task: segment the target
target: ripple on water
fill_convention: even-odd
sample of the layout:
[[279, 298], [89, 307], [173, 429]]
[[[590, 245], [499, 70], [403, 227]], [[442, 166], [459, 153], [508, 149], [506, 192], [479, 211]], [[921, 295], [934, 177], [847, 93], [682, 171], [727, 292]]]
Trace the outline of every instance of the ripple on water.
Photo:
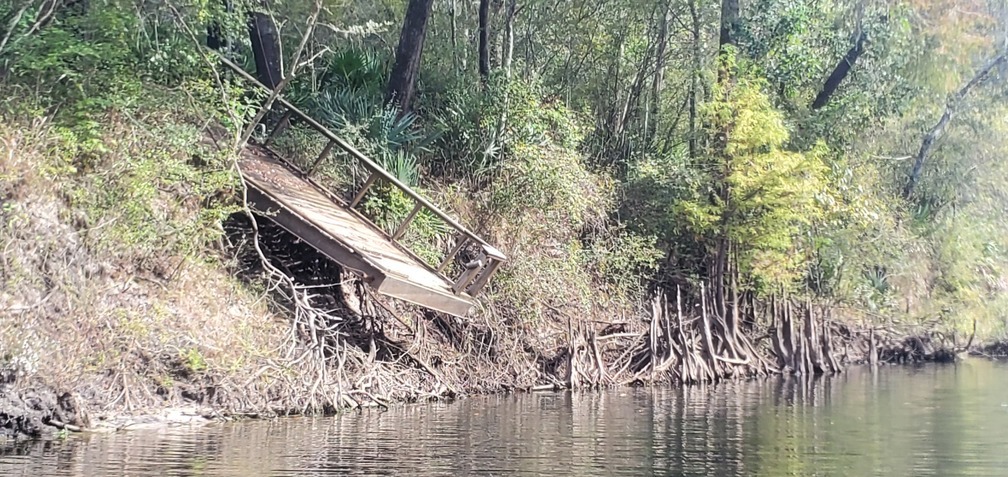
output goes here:
[[127, 475], [145, 477], [177, 475], [237, 476], [258, 475], [577, 475], [713, 475], [814, 475], [818, 476], [903, 475], [927, 476], [1004, 475], [1008, 465], [1008, 402], [1008, 365], [972, 360], [957, 366], [930, 366], [922, 368], [885, 368], [875, 373], [858, 368], [840, 376], [808, 382], [794, 379], [765, 380], [686, 389], [620, 390], [598, 393], [566, 393], [476, 397], [449, 404], [435, 403], [400, 407], [385, 412], [368, 411], [329, 418], [296, 418], [214, 425], [197, 429], [179, 428], [125, 432], [112, 435], [77, 436], [62, 442], [0, 446], [0, 476], [78, 476]]

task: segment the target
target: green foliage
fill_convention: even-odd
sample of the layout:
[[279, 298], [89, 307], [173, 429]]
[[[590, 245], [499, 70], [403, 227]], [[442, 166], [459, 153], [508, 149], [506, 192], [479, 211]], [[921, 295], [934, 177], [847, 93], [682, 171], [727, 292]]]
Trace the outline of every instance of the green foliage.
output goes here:
[[[2, 56], [17, 81], [32, 85], [58, 105], [69, 105], [72, 111], [95, 111], [110, 107], [126, 106], [141, 96], [145, 81], [174, 85], [183, 80], [206, 75], [206, 67], [197, 44], [172, 21], [173, 12], [166, 6], [157, 6], [154, 11], [138, 12], [131, 3], [120, 0], [100, 0], [90, 2], [87, 9], [79, 12], [74, 8], [58, 11], [50, 23], [36, 31], [26, 31], [12, 40]], [[182, 9], [193, 16], [189, 21], [208, 16], [208, 12], [195, 6], [191, 10]]]
[[570, 313], [591, 313], [597, 307], [613, 309], [631, 307], [643, 294], [641, 275], [653, 271], [660, 254], [654, 247], [653, 239], [623, 229], [608, 216], [615, 205], [615, 184], [611, 177], [588, 170], [585, 156], [580, 152], [578, 116], [558, 105], [545, 105], [529, 93], [509, 97], [508, 126], [501, 140], [505, 146], [497, 156], [491, 178], [478, 195], [482, 197], [480, 215], [487, 217], [492, 239], [519, 260], [503, 269], [492, 287], [494, 303], [513, 313], [519, 322], [532, 324], [559, 307]]
[[[329, 59], [324, 68], [302, 81], [295, 94], [317, 118], [379, 164], [407, 186], [419, 185], [420, 173], [417, 155], [428, 151], [431, 143], [437, 139], [438, 133], [423, 130], [418, 123], [418, 116], [411, 112], [402, 113], [395, 105], [384, 103], [381, 90], [385, 73], [384, 65], [377, 55], [366, 51], [350, 49], [339, 51]], [[386, 197], [390, 202], [388, 206], [394, 208], [395, 197]]]
[[207, 370], [207, 363], [202, 353], [197, 349], [193, 347], [180, 351], [180, 358], [186, 372], [191, 375], [199, 374]]
[[[388, 71], [403, 4], [353, 0], [328, 11], [308, 48], [313, 59], [284, 93], [409, 186], [453, 191], [452, 206], [514, 258], [490, 289], [494, 302], [529, 323], [563, 302], [584, 311], [607, 299], [624, 308], [642, 295], [645, 278], [706, 278], [719, 245], [728, 242], [746, 285], [762, 291], [784, 287], [888, 315], [936, 317], [960, 329], [973, 315], [997, 322], [995, 304], [1004, 303], [1008, 268], [1004, 190], [1008, 183], [1004, 87], [1000, 78], [973, 92], [933, 151], [914, 196], [904, 202], [898, 195], [922, 136], [938, 119], [949, 95], [1000, 42], [999, 11], [986, 3], [912, 0], [898, 3], [765, 0], [743, 2], [737, 48], [728, 68], [715, 60], [719, 2], [526, 2], [516, 20], [511, 70], [504, 71], [506, 40], [494, 37], [493, 72], [484, 84], [475, 71], [472, 44], [459, 26], [466, 8], [434, 14], [424, 52], [417, 102], [407, 114], [383, 102]], [[12, 36], [0, 55], [10, 97], [31, 91], [40, 98], [28, 116], [56, 113], [53, 146], [39, 172], [61, 185], [97, 249], [126, 248], [141, 262], [166, 250], [193, 255], [217, 237], [216, 221], [231, 209], [223, 199], [235, 186], [220, 157], [202, 148], [197, 125], [208, 119], [238, 131], [258, 95], [235, 89], [221, 93], [199, 46], [208, 25], [220, 23], [234, 57], [251, 68], [243, 1], [229, 14], [220, 1], [136, 4], [119, 0], [94, 0], [86, 8], [65, 8], [41, 28], [33, 28], [42, 4], [34, 5], [15, 23], [13, 6], [0, 6]], [[394, 231], [415, 205], [397, 189], [378, 183], [361, 208], [387, 231]], [[422, 211], [404, 238], [426, 261], [437, 262], [447, 242], [442, 221]], [[865, 51], [826, 107], [812, 112], [808, 105], [861, 32], [866, 36]], [[308, 1], [272, 4], [287, 54], [297, 44]], [[338, 152], [319, 169], [343, 193], [359, 185], [367, 174]], [[302, 161], [313, 160], [324, 145], [295, 125], [277, 144]], [[150, 94], [161, 85], [179, 89], [184, 95]]]
[[[707, 163], [711, 192], [695, 191], [693, 200], [683, 200], [675, 205], [675, 211], [694, 233], [705, 238], [711, 248], [716, 241], [725, 239], [737, 246], [737, 256], [740, 268], [763, 286], [781, 287], [793, 284], [803, 269], [806, 252], [801, 242], [802, 230], [823, 216], [826, 198], [829, 193], [824, 182], [823, 146], [804, 153], [787, 151], [784, 146], [789, 136], [780, 112], [774, 109], [763, 90], [765, 82], [742, 75], [726, 92], [715, 88], [715, 97], [726, 98], [708, 103], [703, 112], [712, 136], [726, 132], [728, 139], [722, 151], [716, 151]], [[726, 196], [719, 192], [722, 188], [728, 191]]]
[[517, 146], [505, 164], [501, 166], [488, 192], [487, 213], [508, 221], [519, 227], [542, 234], [543, 239], [567, 231], [565, 235], [570, 236], [585, 228], [601, 228], [611, 204], [612, 183], [587, 171], [576, 152], [553, 146]]
[[484, 176], [495, 167], [501, 155], [501, 150], [496, 138], [495, 120], [489, 107], [494, 101], [486, 94], [482, 93], [468, 85], [458, 85], [450, 88], [437, 97], [437, 103], [425, 107], [432, 111], [432, 121], [443, 133], [433, 145], [434, 153], [427, 162], [427, 166], [436, 176], [472, 178]]
[[804, 284], [811, 293], [877, 311], [893, 309], [897, 292], [892, 276], [910, 273], [899, 265], [911, 261], [907, 254], [913, 249], [912, 238], [899, 222], [900, 206], [892, 202], [885, 190], [887, 182], [874, 162], [853, 160], [834, 153], [826, 158], [829, 169], [825, 176], [826, 182], [831, 185], [831, 193], [825, 196], [825, 214], [809, 226], [806, 231], [811, 250]]
[[[411, 179], [410, 185], [416, 184], [417, 175], [415, 154], [427, 150], [428, 145], [436, 138], [436, 134], [425, 133], [417, 127], [417, 116], [412, 113], [401, 113], [394, 105], [385, 105], [357, 90], [343, 90], [337, 93], [323, 92], [315, 100], [313, 109], [323, 121], [335, 131], [339, 131], [344, 135], [367, 143], [360, 147], [371, 153], [388, 169], [392, 170], [397, 167], [404, 172], [404, 177]], [[411, 166], [411, 170], [401, 169], [406, 165]]]
[[[367, 216], [378, 226], [390, 234], [394, 233], [414, 208], [414, 202], [399, 189], [388, 184], [383, 183], [373, 187], [364, 201], [362, 207], [363, 213]], [[450, 230], [447, 225], [427, 209], [422, 209], [413, 219], [403, 239], [407, 246], [419, 256], [432, 264], [439, 264], [441, 257], [440, 252], [437, 247], [437, 243], [443, 243]]]
[[330, 58], [318, 80], [320, 90], [326, 91], [341, 90], [361, 90], [372, 96], [380, 96], [387, 76], [387, 60], [370, 50], [346, 49], [337, 52]]
[[105, 91], [105, 98], [115, 98], [119, 92], [124, 96], [134, 95], [140, 90], [140, 83], [134, 72], [140, 63], [139, 58], [133, 51], [130, 39], [131, 29], [136, 26], [129, 14], [110, 8], [96, 8], [94, 13], [81, 16], [73, 15], [24, 39], [12, 54], [11, 72], [21, 78], [34, 80], [40, 87], [47, 88], [54, 98], [68, 96], [75, 99], [89, 99], [93, 92]]
[[[785, 0], [758, 0], [749, 6], [751, 15], [744, 24], [739, 36], [747, 57], [757, 61], [769, 84], [776, 86], [782, 100], [801, 100], [808, 103], [819, 84], [821, 75], [826, 74], [833, 66], [833, 57], [840, 58], [853, 44], [849, 39], [855, 27], [836, 17], [849, 11], [831, 2], [797, 2]], [[810, 71], [820, 72], [820, 75], [809, 75]]]
[[[51, 179], [66, 183], [64, 194], [75, 209], [95, 248], [112, 255], [144, 261], [159, 258], [165, 251], [185, 256], [199, 255], [222, 234], [219, 223], [236, 209], [223, 195], [236, 189], [235, 178], [217, 153], [200, 144], [201, 134], [197, 128], [172, 122], [161, 122], [141, 110], [133, 112], [121, 111], [135, 121], [136, 128], [113, 127], [109, 116], [80, 121], [74, 126], [56, 126], [53, 131], [55, 140], [49, 153], [49, 162], [44, 169]], [[193, 162], [194, 155], [209, 164], [201, 167]]]
[[659, 262], [663, 255], [656, 247], [656, 237], [648, 237], [626, 230], [612, 230], [599, 237], [593, 237], [585, 251], [584, 261], [589, 268], [608, 285], [610, 294], [617, 298], [620, 302], [632, 302], [645, 294], [641, 277], [652, 276], [658, 269]]
[[433, 173], [446, 178], [465, 179], [481, 183], [498, 172], [498, 168], [505, 166], [509, 155], [524, 154], [513, 149], [550, 145], [571, 149], [579, 147], [584, 135], [583, 118], [557, 102], [544, 100], [542, 86], [534, 82], [509, 81], [501, 76], [494, 76], [484, 89], [473, 88], [471, 82], [465, 81], [451, 85], [431, 103], [423, 106], [432, 113], [430, 121], [439, 132], [438, 139], [432, 145], [435, 153], [430, 155], [427, 166]]

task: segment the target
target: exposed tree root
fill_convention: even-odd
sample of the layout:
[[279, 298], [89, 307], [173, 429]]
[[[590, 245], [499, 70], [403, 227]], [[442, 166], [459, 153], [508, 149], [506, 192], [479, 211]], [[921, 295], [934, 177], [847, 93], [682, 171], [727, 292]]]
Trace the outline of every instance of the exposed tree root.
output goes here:
[[[835, 326], [825, 310], [784, 298], [760, 304], [750, 298], [744, 306], [733, 306], [729, 320], [713, 311], [702, 286], [698, 304], [686, 307], [680, 290], [673, 301], [660, 292], [652, 301], [650, 319], [625, 323], [599, 323], [570, 316], [558, 307], [548, 307], [567, 325], [553, 333], [555, 348], [548, 348], [549, 340], [535, 342], [527, 329], [517, 328], [505, 319], [493, 323], [494, 312], [490, 310], [482, 323], [387, 303], [367, 290], [359, 280], [269, 221], [260, 222], [260, 245], [269, 265], [290, 279], [289, 283], [272, 285], [279, 306], [293, 316], [290, 348], [306, 354], [297, 358], [300, 379], [312, 380], [311, 389], [318, 391], [306, 399], [303, 411], [335, 408], [367, 402], [380, 405], [392, 401], [452, 396], [468, 392], [526, 389], [592, 388], [650, 382], [707, 383], [725, 379], [765, 376], [780, 373], [811, 375], [838, 372], [846, 358], [836, 356], [837, 343], [851, 337], [847, 332], [834, 333]], [[246, 254], [242, 265], [247, 276], [253, 277], [264, 272], [255, 255]], [[236, 232], [247, 231], [247, 226], [238, 226]]]
[[[566, 345], [551, 358], [542, 360], [540, 372], [553, 381], [552, 385], [538, 384], [529, 389], [600, 387], [652, 382], [669, 382], [682, 384], [707, 383], [725, 379], [757, 377], [781, 373], [812, 375], [840, 372], [844, 363], [851, 361], [848, 356], [838, 356], [835, 349], [850, 338], [850, 333], [834, 331], [839, 325], [831, 321], [827, 313], [808, 304], [795, 304], [788, 300], [775, 300], [762, 306], [753, 300], [741, 310], [746, 320], [726, 320], [710, 309], [705, 290], [701, 288], [700, 303], [685, 308], [695, 310], [687, 316], [679, 289], [673, 302], [660, 292], [652, 301], [650, 319], [636, 330], [626, 325], [596, 330], [582, 322], [569, 320]], [[735, 329], [729, 322], [744, 324], [744, 329]]]
[[[462, 387], [432, 364], [429, 350], [416, 340], [416, 331], [389, 306], [367, 290], [359, 279], [268, 220], [258, 219], [258, 244], [266, 263], [245, 244], [240, 263], [242, 275], [251, 280], [264, 277], [277, 307], [291, 318], [287, 367], [296, 367], [293, 379], [304, 380], [295, 387], [312, 390], [292, 412], [316, 412], [370, 404], [384, 406], [391, 402], [446, 397], [461, 393]], [[249, 222], [245, 217], [236, 215], [228, 227], [233, 238], [248, 237]]]

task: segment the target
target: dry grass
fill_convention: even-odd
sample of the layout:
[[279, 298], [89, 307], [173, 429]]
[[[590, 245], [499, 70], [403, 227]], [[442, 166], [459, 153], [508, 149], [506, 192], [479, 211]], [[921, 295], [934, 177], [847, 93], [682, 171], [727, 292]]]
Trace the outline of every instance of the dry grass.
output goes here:
[[[329, 411], [350, 406], [434, 398], [471, 389], [500, 389], [503, 383], [534, 382], [537, 376], [503, 379], [525, 361], [500, 360], [500, 372], [486, 369], [488, 349], [472, 339], [474, 327], [450, 319], [415, 320], [410, 327], [402, 317], [421, 317], [421, 310], [381, 303], [358, 283], [331, 270], [297, 269], [293, 281], [265, 279], [261, 271], [237, 275], [251, 252], [248, 246], [226, 247], [220, 218], [237, 210], [225, 201], [237, 192], [226, 163], [202, 148], [199, 130], [156, 116], [108, 114], [83, 133], [50, 124], [47, 120], [17, 121], [10, 114], [0, 124], [0, 248], [0, 372], [16, 376], [8, 390], [44, 389], [75, 394], [86, 409], [99, 416], [149, 412], [167, 406], [197, 403], [225, 413], [273, 413]], [[356, 303], [354, 310], [314, 306], [325, 300]], [[331, 284], [326, 289], [308, 281], [320, 275]], [[297, 258], [313, 251], [296, 250]], [[271, 250], [271, 260], [284, 251]], [[303, 263], [324, 263], [306, 258]]]
[[[3, 285], [0, 294], [0, 365], [18, 374], [15, 387], [41, 387], [76, 392], [89, 403], [101, 403], [100, 411], [131, 412], [187, 399], [236, 407], [255, 407], [254, 391], [269, 375], [260, 371], [289, 346], [289, 324], [269, 311], [265, 300], [231, 277], [217, 256], [192, 249], [201, 235], [212, 236], [213, 232], [193, 229], [195, 218], [204, 212], [188, 191], [163, 187], [167, 181], [125, 185], [124, 181], [145, 177], [130, 168], [150, 166], [122, 151], [136, 151], [151, 139], [148, 125], [123, 121], [103, 130], [102, 143], [118, 145], [93, 161], [88, 170], [81, 170], [79, 157], [66, 161], [71, 146], [60, 129], [39, 118], [29, 123], [5, 121], [0, 128], [0, 196], [4, 207], [0, 220], [0, 281]], [[153, 237], [130, 237], [132, 221], [162, 219]], [[132, 204], [103, 201], [115, 190], [136, 186]], [[179, 164], [162, 164], [166, 167], [151, 174], [167, 173]], [[222, 399], [213, 393], [231, 394], [232, 399]], [[136, 210], [146, 211], [150, 216], [136, 216]]]

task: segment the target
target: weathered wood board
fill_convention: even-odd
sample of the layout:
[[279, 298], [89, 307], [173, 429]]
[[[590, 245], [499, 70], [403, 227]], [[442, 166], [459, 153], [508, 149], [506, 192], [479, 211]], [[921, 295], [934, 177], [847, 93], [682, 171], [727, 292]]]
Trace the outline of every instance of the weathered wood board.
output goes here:
[[465, 293], [454, 294], [450, 283], [425, 264], [421, 263], [345, 203], [331, 197], [313, 183], [305, 180], [278, 160], [267, 150], [258, 146], [250, 145], [244, 149], [239, 165], [249, 190], [249, 200], [257, 210], [343, 266], [361, 275], [368, 284], [379, 293], [435, 310], [464, 317], [473, 306], [473, 299]]

